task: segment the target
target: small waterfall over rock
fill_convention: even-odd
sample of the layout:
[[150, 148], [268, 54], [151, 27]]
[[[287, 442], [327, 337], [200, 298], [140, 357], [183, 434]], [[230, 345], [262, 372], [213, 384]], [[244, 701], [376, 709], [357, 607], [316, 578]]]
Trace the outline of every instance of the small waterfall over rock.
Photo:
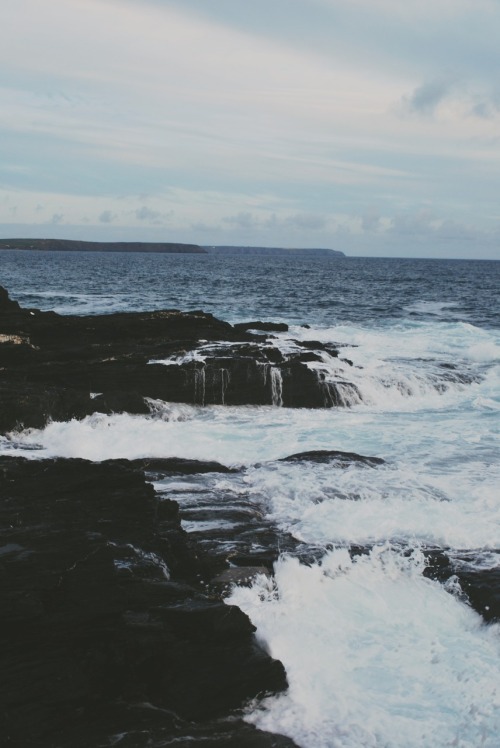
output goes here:
[[226, 394], [230, 381], [230, 371], [226, 368], [216, 367], [204, 363], [194, 370], [194, 403], [199, 405], [218, 404], [226, 405]]
[[269, 371], [270, 371], [271, 390], [272, 396], [272, 405], [280, 407], [283, 405], [283, 400], [282, 396], [283, 392], [283, 383], [281, 370], [277, 367], [271, 366]]
[[281, 407], [283, 406], [283, 379], [281, 370], [277, 367], [271, 364], [265, 363], [261, 363], [264, 389], [270, 389], [271, 404], [274, 406]]
[[325, 372], [320, 371], [316, 372], [319, 387], [323, 394], [324, 403], [324, 407], [351, 407], [362, 402], [363, 399], [357, 386], [350, 382], [340, 381], [332, 382], [326, 380]]

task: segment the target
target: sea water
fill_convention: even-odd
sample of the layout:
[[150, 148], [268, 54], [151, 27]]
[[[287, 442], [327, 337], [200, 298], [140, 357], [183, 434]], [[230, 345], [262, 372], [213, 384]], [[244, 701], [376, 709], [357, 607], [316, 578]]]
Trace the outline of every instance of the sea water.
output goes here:
[[[498, 294], [500, 263], [395, 259], [300, 259], [154, 255], [1, 252], [0, 281], [22, 305], [80, 314], [160, 308], [203, 309], [232, 322], [259, 319], [288, 322], [290, 329], [272, 341], [286, 352], [299, 340], [316, 340], [341, 346], [339, 360], [325, 355], [321, 365], [336, 381], [344, 376], [361, 393], [343, 408], [320, 410], [255, 407], [193, 406], [152, 401], [150, 416], [101, 415], [10, 435], [0, 443], [1, 452], [36, 457], [60, 455], [100, 460], [113, 457], [172, 456], [214, 460], [243, 469], [240, 473], [202, 477], [207, 490], [222, 497], [248, 497], [279, 528], [315, 550], [317, 561], [306, 563], [286, 554], [276, 564], [274, 579], [259, 576], [251, 587], [234, 587], [227, 599], [250, 615], [260, 641], [287, 669], [289, 691], [248, 706], [246, 718], [261, 728], [286, 734], [306, 748], [471, 748], [500, 746], [500, 631], [497, 623], [488, 624], [470, 607], [453, 577], [445, 585], [424, 576], [426, 549], [444, 549], [451, 559], [474, 570], [500, 567], [500, 327]], [[278, 461], [288, 455], [315, 449], [340, 450], [383, 458], [381, 466]], [[201, 487], [190, 479], [158, 488], [173, 492], [180, 505]], [[352, 558], [348, 550], [353, 544], [365, 547], [366, 553]]]

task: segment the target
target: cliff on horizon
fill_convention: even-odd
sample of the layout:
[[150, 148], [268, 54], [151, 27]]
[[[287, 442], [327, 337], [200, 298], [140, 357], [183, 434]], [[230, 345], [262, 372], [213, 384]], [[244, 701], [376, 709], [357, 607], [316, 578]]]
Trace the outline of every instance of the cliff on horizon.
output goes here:
[[229, 255], [239, 255], [278, 256], [284, 256], [289, 257], [293, 256], [308, 257], [345, 257], [344, 253], [340, 251], [327, 248], [294, 248], [272, 247], [250, 246], [208, 246], [204, 245], [203, 249], [210, 254]]
[[164, 253], [186, 253], [207, 254], [202, 247], [193, 244], [171, 243], [125, 242], [104, 242], [69, 240], [53, 239], [16, 239], [0, 239], [0, 250], [7, 249], [34, 251], [77, 251], [90, 252], [94, 251], [107, 252], [141, 252]]
[[124, 252], [157, 253], [209, 254], [220, 255], [285, 257], [290, 258], [296, 257], [305, 258], [333, 257], [338, 258], [346, 256], [342, 251], [325, 248], [288, 248], [280, 247], [217, 245], [203, 246], [191, 244], [166, 242], [162, 243], [146, 242], [107, 242], [55, 239], [9, 238], [11, 239], [0, 239], [0, 250], [47, 251], [76, 252]]

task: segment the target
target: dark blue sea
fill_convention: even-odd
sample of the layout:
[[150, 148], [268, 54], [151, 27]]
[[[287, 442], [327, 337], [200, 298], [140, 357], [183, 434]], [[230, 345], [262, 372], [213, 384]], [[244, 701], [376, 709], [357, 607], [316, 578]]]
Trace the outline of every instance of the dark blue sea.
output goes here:
[[441, 321], [462, 320], [489, 327], [500, 325], [499, 303], [500, 263], [491, 261], [362, 258], [291, 260], [281, 258], [123, 253], [83, 253], [2, 251], [0, 255], [1, 280], [21, 303], [63, 313], [92, 314], [126, 310], [146, 310], [163, 308], [202, 309], [230, 321], [266, 318], [297, 324], [305, 323], [325, 325], [346, 321], [374, 323], [378, 320], [435, 318], [438, 309]]
[[[425, 576], [426, 550], [444, 551], [457, 567], [473, 570], [500, 569], [500, 262], [393, 259], [297, 259], [187, 255], [0, 252], [0, 282], [21, 305], [79, 315], [166, 308], [201, 309], [229, 321], [266, 320], [288, 322], [289, 332], [278, 333], [273, 343], [286, 352], [298, 340], [340, 344], [349, 363], [325, 354], [320, 366], [334, 382], [347, 376], [362, 396], [340, 408], [314, 410], [264, 406], [196, 406], [156, 402], [150, 416], [96, 414], [84, 420], [59, 423], [9, 436], [0, 442], [1, 452], [31, 456], [75, 456], [96, 460], [114, 457], [173, 456], [215, 460], [244, 468], [236, 474], [205, 476], [203, 485], [190, 478], [160, 483], [155, 487], [187, 508], [200, 491], [252, 501], [277, 526], [315, 550], [316, 563], [284, 555], [276, 565], [274, 579], [262, 574], [251, 587], [234, 587], [227, 598], [250, 616], [265, 647], [286, 666], [289, 691], [248, 706], [246, 719], [264, 729], [289, 735], [304, 748], [495, 748], [500, 745], [500, 627], [486, 622], [470, 607], [457, 579], [451, 577], [445, 585]], [[335, 449], [384, 458], [385, 464], [373, 469], [354, 464], [340, 469], [329, 464], [278, 462], [279, 457], [314, 449]], [[353, 557], [348, 548], [361, 545], [367, 552]], [[186, 531], [196, 531], [196, 523], [184, 520]]]

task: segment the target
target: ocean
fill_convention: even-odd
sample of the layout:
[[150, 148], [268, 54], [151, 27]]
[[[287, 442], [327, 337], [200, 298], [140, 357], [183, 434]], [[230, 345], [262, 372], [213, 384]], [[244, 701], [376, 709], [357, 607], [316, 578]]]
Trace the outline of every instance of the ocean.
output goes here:
[[[274, 578], [261, 574], [252, 585], [229, 588], [227, 600], [248, 613], [265, 648], [286, 666], [289, 691], [248, 706], [245, 719], [263, 729], [288, 735], [305, 748], [497, 748], [500, 743], [500, 626], [486, 620], [469, 605], [456, 576], [442, 583], [425, 574], [428, 551], [443, 551], [456, 569], [475, 571], [500, 569], [500, 262], [347, 258], [311, 260], [255, 257], [2, 251], [0, 255], [0, 282], [22, 306], [82, 315], [168, 308], [203, 310], [232, 323], [259, 320], [288, 323], [289, 331], [276, 333], [275, 345], [286, 351], [297, 341], [312, 340], [339, 345], [345, 362], [325, 355], [321, 366], [338, 379], [339, 373], [357, 386], [343, 407], [311, 410], [266, 406], [199, 406], [159, 403], [150, 416], [99, 415], [0, 438], [0, 453], [12, 455], [81, 457], [92, 460], [154, 456], [212, 460], [243, 468], [239, 473], [160, 481], [155, 488], [179, 502], [185, 530], [200, 532], [200, 523], [190, 519], [190, 509], [204, 491], [224, 503], [244, 499], [258, 506], [267, 520], [311, 550], [310, 557], [284, 552], [275, 567]], [[340, 450], [384, 459], [384, 464], [372, 468], [361, 463], [279, 461], [282, 457], [311, 450]]]

